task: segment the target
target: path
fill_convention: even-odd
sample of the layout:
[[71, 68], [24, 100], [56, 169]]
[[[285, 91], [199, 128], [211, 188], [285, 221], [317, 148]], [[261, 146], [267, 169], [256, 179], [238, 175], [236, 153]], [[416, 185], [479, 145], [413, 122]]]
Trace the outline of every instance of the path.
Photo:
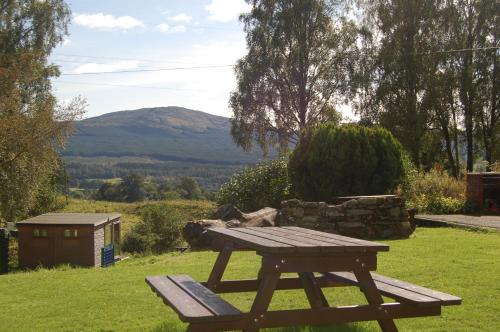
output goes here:
[[463, 215], [415, 215], [415, 221], [420, 224], [429, 225], [433, 223], [438, 223], [465, 227], [470, 228], [474, 228], [491, 229], [495, 230], [500, 231], [500, 216], [485, 215], [481, 216]]

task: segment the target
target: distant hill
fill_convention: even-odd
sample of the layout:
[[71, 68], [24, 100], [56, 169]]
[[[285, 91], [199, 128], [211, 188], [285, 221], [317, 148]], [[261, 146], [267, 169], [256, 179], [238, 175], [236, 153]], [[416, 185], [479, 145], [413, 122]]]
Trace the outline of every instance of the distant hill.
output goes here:
[[163, 161], [174, 161], [233, 165], [244, 164], [253, 164], [264, 158], [259, 150], [249, 153], [245, 152], [234, 144], [231, 137], [229, 118], [209, 114], [180, 107], [169, 107], [148, 108], [110, 113], [76, 122], [76, 131], [70, 139], [66, 149], [62, 152], [63, 156], [80, 157], [147, 157]]

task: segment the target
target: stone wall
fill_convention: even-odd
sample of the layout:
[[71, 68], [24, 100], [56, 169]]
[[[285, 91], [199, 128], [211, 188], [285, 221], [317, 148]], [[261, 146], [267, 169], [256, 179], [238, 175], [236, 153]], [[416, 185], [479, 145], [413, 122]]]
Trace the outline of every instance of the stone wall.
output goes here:
[[385, 196], [370, 196], [354, 198], [338, 205], [330, 205], [324, 202], [305, 202], [295, 199], [282, 202], [278, 222], [278, 226], [296, 226], [361, 238], [371, 239], [382, 238], [407, 238], [413, 231], [410, 221], [410, 217], [402, 199], [391, 195]]
[[94, 260], [96, 268], [101, 266], [101, 250], [104, 246], [105, 240], [105, 235], [104, 231], [105, 227], [103, 226], [95, 230], [94, 239]]

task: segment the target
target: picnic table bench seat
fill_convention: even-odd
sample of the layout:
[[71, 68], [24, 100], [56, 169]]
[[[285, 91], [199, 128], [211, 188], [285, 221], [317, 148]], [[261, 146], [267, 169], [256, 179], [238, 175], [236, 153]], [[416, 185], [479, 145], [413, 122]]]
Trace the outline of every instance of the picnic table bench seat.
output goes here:
[[[450, 305], [458, 305], [462, 302], [461, 298], [455, 296], [420, 286], [396, 279], [380, 275], [375, 273], [371, 273], [372, 277], [377, 288], [381, 294], [387, 297], [395, 299], [397, 301], [413, 304], [417, 306], [435, 305], [437, 304], [445, 306]], [[354, 273], [348, 272], [330, 272], [325, 274], [326, 278], [334, 281], [341, 282], [355, 286], [359, 286], [359, 283]]]
[[164, 303], [171, 307], [179, 316], [183, 322], [192, 323], [220, 321], [226, 321], [241, 318], [242, 312], [227, 302], [207, 288], [186, 275], [176, 275], [174, 276], [150, 276], [146, 277], [146, 282], [157, 295], [163, 299]]

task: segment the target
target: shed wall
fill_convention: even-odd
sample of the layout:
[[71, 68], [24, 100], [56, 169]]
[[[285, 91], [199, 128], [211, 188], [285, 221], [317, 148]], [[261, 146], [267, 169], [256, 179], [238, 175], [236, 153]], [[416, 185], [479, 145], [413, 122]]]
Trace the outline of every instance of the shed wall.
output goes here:
[[[23, 268], [33, 268], [42, 265], [47, 267], [51, 267], [63, 264], [68, 264], [80, 266], [94, 266], [94, 229], [93, 225], [73, 225], [69, 226], [63, 225], [18, 225], [19, 257], [19, 265]], [[63, 236], [66, 229], [77, 230], [78, 234], [77, 238], [68, 238]], [[47, 231], [47, 237], [37, 237], [33, 234], [35, 229], [43, 230]]]
[[93, 256], [94, 260], [94, 264], [97, 268], [101, 266], [101, 250], [104, 246], [105, 240], [105, 235], [104, 231], [105, 227], [103, 226], [96, 229], [95, 228], [94, 235], [94, 254]]

